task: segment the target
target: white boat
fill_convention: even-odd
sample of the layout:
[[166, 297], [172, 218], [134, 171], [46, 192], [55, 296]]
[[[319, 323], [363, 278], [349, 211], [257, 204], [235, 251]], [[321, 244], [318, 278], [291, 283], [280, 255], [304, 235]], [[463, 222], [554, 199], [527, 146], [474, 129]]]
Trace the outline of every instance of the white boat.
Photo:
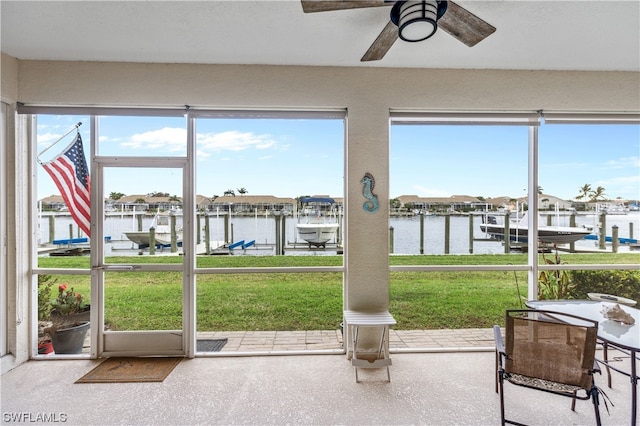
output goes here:
[[609, 215], [626, 215], [629, 211], [623, 204], [619, 203], [615, 204], [609, 203], [603, 203], [598, 206], [598, 210], [602, 213]]
[[[572, 243], [584, 238], [592, 232], [584, 227], [554, 226], [538, 226], [538, 239], [541, 243], [550, 244], [567, 244]], [[513, 242], [528, 243], [528, 218], [526, 214], [520, 220], [509, 223], [509, 240]], [[505, 240], [505, 227], [504, 223], [498, 223], [496, 216], [488, 216], [486, 222], [480, 225], [481, 230], [487, 234], [492, 238], [498, 240]]]
[[[171, 217], [176, 215], [169, 213], [158, 213], [154, 218], [151, 227], [155, 228], [155, 242], [156, 246], [170, 246], [172, 241]], [[142, 248], [150, 246], [150, 230], [145, 231], [132, 231], [124, 232], [127, 238]], [[181, 245], [183, 236], [182, 231], [182, 225], [176, 223], [175, 228], [176, 245]]]
[[340, 226], [335, 213], [334, 205], [335, 201], [331, 198], [315, 197], [306, 197], [301, 200], [303, 207], [302, 213], [299, 217], [296, 226], [299, 237], [311, 245], [318, 247], [325, 247], [326, 243], [336, 239], [337, 232]]

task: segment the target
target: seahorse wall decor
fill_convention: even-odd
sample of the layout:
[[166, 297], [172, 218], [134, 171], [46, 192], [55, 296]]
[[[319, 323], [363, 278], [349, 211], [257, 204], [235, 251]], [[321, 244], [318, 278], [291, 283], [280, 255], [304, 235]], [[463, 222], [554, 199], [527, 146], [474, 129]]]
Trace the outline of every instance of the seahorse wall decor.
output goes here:
[[379, 208], [379, 204], [377, 196], [373, 192], [375, 185], [375, 179], [371, 174], [367, 172], [362, 179], [361, 182], [363, 185], [363, 195], [367, 200], [363, 205], [363, 210], [370, 213], [375, 213]]

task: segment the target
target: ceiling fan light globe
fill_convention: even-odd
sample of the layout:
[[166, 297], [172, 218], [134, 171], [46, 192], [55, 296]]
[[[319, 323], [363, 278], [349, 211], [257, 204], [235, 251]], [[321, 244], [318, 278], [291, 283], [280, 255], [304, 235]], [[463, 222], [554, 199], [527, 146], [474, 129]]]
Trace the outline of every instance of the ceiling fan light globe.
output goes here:
[[407, 23], [399, 28], [399, 35], [402, 40], [410, 42], [417, 42], [425, 40], [433, 35], [437, 29], [437, 25], [435, 22], [428, 20], [414, 20]]
[[420, 1], [399, 1], [393, 7], [391, 13], [391, 20], [398, 26], [400, 39], [410, 42], [417, 42], [425, 40], [433, 35], [437, 29], [437, 20], [445, 13], [447, 6], [447, 2], [442, 0], [422, 0]]

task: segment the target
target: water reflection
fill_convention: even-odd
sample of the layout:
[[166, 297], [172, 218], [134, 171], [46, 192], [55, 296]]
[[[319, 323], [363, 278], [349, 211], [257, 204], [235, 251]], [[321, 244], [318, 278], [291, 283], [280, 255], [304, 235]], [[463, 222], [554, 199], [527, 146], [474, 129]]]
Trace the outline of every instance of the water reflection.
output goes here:
[[[473, 237], [477, 241], [471, 241], [470, 232], [470, 220], [468, 216], [450, 216], [449, 243], [449, 254], [456, 254], [500, 254], [505, 252], [501, 241], [478, 241], [487, 237], [480, 229], [481, 216], [473, 217]], [[232, 216], [230, 220], [229, 238], [235, 241], [256, 241], [256, 246], [264, 248], [275, 243], [275, 219], [270, 216], [260, 216], [248, 217]], [[393, 253], [398, 254], [420, 254], [420, 217], [390, 218], [390, 228], [393, 228]], [[432, 215], [424, 217], [423, 253], [436, 255], [445, 254], [445, 216]], [[114, 246], [133, 249], [123, 233], [137, 229], [137, 220], [130, 215], [118, 215], [106, 216], [104, 228], [105, 235], [110, 236]], [[607, 216], [608, 236], [613, 225], [618, 226], [620, 237], [627, 238], [635, 231], [635, 238], [639, 238], [640, 212], [633, 212], [627, 215]], [[69, 215], [56, 215], [54, 222], [54, 239], [69, 239], [69, 225], [73, 223]], [[223, 217], [210, 216], [210, 241], [225, 241], [225, 226]], [[287, 243], [303, 243], [296, 234], [295, 219], [291, 217], [285, 221], [285, 236]], [[49, 229], [50, 221], [48, 216], [44, 215], [39, 219], [39, 244], [49, 242]], [[576, 250], [592, 250], [597, 247], [597, 240], [581, 240], [576, 243]], [[595, 215], [577, 215], [576, 220], [577, 225], [593, 225]], [[568, 216], [553, 217], [552, 224], [564, 226], [569, 220]], [[142, 221], [142, 229], [148, 229], [154, 217], [148, 214]], [[200, 229], [200, 239], [204, 241], [204, 230]], [[257, 254], [267, 254], [264, 250], [256, 250]], [[626, 246], [621, 246], [620, 251], [626, 250]], [[204, 220], [201, 220], [201, 228], [204, 228]]]

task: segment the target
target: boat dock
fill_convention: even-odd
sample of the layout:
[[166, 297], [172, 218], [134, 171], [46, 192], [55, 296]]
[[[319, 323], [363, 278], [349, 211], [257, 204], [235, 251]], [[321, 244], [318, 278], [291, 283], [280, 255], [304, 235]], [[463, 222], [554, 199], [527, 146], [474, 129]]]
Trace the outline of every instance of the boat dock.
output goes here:
[[337, 254], [343, 254], [343, 248], [342, 244], [332, 243], [326, 243], [322, 246], [318, 246], [305, 242], [299, 242], [288, 242], [284, 249], [285, 252], [299, 252], [303, 251], [314, 252], [337, 252]]

